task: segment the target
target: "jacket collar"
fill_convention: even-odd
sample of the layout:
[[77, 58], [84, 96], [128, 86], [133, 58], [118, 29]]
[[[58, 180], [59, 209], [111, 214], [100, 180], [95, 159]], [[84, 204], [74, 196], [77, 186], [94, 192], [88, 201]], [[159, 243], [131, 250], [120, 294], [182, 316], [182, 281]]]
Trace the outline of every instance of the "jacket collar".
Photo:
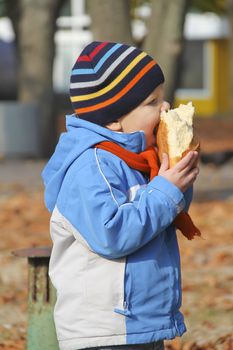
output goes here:
[[75, 114], [66, 116], [66, 125], [67, 131], [73, 131], [76, 127], [79, 134], [80, 132], [85, 133], [89, 133], [98, 134], [102, 138], [116, 143], [128, 150], [137, 153], [144, 151], [146, 146], [146, 141], [144, 132], [142, 130], [130, 133], [117, 132], [110, 130], [106, 128], [79, 118]]

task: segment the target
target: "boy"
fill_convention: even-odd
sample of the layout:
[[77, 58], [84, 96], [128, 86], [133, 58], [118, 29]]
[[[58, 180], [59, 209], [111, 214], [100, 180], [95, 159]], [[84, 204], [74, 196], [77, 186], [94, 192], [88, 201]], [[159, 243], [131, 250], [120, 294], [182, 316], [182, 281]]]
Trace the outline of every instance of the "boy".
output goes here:
[[[73, 67], [71, 79], [71, 99], [75, 113], [66, 119], [67, 132], [62, 134], [55, 151], [42, 173], [45, 186], [45, 199], [48, 210], [52, 213], [50, 227], [53, 245], [49, 268], [49, 274], [52, 282], [57, 291], [57, 300], [54, 311], [55, 324], [60, 350], [72, 350], [90, 348], [108, 350], [163, 349], [163, 340], [181, 336], [186, 330], [182, 315], [179, 310], [181, 303], [181, 282], [179, 250], [173, 221], [180, 212], [188, 209], [192, 194], [192, 185], [198, 173], [197, 162], [197, 152], [190, 152], [174, 168], [168, 169], [168, 157], [164, 154], [164, 159], [155, 178], [149, 180], [147, 171], [138, 171], [130, 162], [148, 148], [154, 151], [156, 127], [159, 123], [161, 110], [169, 108], [169, 104], [163, 101], [163, 90], [164, 76], [159, 66], [150, 56], [136, 48], [117, 43], [93, 42], [84, 49]], [[106, 140], [128, 154], [126, 161], [112, 152], [100, 148]]]

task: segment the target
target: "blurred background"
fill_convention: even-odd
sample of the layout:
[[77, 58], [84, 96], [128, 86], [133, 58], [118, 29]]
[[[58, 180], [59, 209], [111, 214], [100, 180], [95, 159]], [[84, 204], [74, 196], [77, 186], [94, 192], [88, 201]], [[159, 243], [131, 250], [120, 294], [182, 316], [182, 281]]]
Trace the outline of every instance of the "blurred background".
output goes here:
[[14, 256], [11, 252], [17, 249], [51, 245], [49, 234], [49, 216], [43, 203], [43, 187], [40, 174], [49, 157], [53, 152], [60, 133], [65, 131], [65, 115], [73, 113], [69, 98], [69, 82], [70, 72], [75, 60], [86, 44], [93, 40], [122, 42], [135, 45], [152, 55], [160, 64], [165, 74], [166, 84], [166, 99], [174, 106], [192, 101], [196, 109], [195, 127], [201, 141], [200, 174], [195, 184], [195, 195], [190, 211], [205, 240], [186, 241], [178, 232], [181, 257], [183, 280], [183, 303], [182, 310], [185, 316], [188, 332], [181, 338], [166, 342], [166, 349], [218, 349], [229, 350], [233, 348], [233, 149], [233, 0], [34, 0], [0, 0], [0, 223], [1, 229], [0, 252], [0, 349], [25, 349], [27, 341], [28, 316], [28, 274], [27, 259]]

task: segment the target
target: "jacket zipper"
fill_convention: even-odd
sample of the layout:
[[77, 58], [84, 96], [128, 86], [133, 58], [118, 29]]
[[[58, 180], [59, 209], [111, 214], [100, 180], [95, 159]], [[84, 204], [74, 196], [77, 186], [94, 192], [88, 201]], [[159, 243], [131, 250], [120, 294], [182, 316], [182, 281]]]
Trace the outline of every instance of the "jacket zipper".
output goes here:
[[116, 308], [114, 308], [114, 311], [117, 313], [121, 314], [125, 316], [130, 316], [131, 314], [130, 310], [128, 308], [128, 304], [126, 294], [125, 282], [126, 276], [126, 268], [127, 258], [126, 256], [125, 261], [124, 275], [123, 284], [123, 300], [122, 309]]

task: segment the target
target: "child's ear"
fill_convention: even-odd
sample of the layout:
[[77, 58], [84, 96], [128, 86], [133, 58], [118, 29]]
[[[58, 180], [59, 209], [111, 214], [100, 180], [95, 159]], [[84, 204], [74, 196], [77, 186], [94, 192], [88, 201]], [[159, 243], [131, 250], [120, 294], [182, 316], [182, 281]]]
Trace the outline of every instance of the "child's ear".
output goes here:
[[122, 131], [122, 126], [120, 121], [118, 120], [115, 121], [106, 125], [105, 127], [113, 131]]

